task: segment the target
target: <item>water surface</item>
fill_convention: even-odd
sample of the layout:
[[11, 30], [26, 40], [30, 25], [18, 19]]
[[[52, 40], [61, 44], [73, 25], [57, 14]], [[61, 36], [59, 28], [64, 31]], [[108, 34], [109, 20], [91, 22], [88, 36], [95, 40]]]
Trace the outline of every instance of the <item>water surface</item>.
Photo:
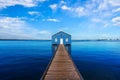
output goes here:
[[97, 41], [94, 41], [90, 42], [73, 42], [72, 47], [72, 56], [75, 63], [79, 70], [83, 76], [85, 80], [120, 80], [120, 42], [111, 42]]
[[[0, 80], [39, 80], [46, 68], [52, 56], [52, 50], [51, 41], [0, 41]], [[120, 42], [110, 42], [100, 41], [84, 42], [80, 41], [78, 42], [72, 42], [71, 49], [71, 56], [73, 59], [75, 63], [75, 64], [85, 80], [120, 80]]]

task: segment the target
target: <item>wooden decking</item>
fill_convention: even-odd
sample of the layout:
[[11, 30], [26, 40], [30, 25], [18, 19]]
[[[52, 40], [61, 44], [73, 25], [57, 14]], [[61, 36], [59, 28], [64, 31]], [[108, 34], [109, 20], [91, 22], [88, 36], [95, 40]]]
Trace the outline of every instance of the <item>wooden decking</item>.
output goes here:
[[45, 72], [42, 78], [42, 80], [83, 80], [82, 77], [77, 69], [74, 64], [70, 56], [66, 50], [64, 46], [65, 45], [59, 45], [59, 46], [54, 57], [53, 57], [52, 61], [48, 67], [47, 72], [46, 70], [46, 74]]

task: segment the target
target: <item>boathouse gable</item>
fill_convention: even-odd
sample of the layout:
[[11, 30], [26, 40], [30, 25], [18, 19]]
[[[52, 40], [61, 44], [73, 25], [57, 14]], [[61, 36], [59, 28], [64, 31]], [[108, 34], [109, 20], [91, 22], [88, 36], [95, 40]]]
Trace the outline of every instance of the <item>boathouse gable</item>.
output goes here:
[[71, 35], [68, 34], [64, 32], [61, 31], [57, 33], [52, 36], [52, 44], [65, 44], [63, 45], [71, 44]]

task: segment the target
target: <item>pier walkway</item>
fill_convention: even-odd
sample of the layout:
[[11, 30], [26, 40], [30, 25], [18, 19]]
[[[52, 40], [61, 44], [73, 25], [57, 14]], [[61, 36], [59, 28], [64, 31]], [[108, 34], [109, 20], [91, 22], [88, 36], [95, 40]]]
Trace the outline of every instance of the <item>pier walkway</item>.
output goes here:
[[42, 80], [83, 80], [83, 79], [81, 75], [74, 64], [74, 61], [73, 63], [72, 59], [67, 51], [68, 50], [66, 50], [64, 45], [60, 44], [52, 60], [49, 65], [47, 70], [45, 72], [41, 79]]

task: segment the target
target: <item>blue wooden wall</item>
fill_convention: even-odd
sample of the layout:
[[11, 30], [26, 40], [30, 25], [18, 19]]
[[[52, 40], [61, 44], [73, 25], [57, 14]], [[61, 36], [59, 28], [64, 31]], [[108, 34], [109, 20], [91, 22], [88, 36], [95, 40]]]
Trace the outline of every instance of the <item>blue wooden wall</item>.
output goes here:
[[[52, 36], [52, 44], [60, 44], [60, 39], [62, 38], [63, 39], [63, 43], [64, 45], [71, 44], [71, 35], [70, 35], [66, 33], [61, 31], [62, 32], [59, 32]], [[57, 42], [56, 40], [57, 38]], [[68, 40], [67, 41], [67, 39], [68, 39]]]

